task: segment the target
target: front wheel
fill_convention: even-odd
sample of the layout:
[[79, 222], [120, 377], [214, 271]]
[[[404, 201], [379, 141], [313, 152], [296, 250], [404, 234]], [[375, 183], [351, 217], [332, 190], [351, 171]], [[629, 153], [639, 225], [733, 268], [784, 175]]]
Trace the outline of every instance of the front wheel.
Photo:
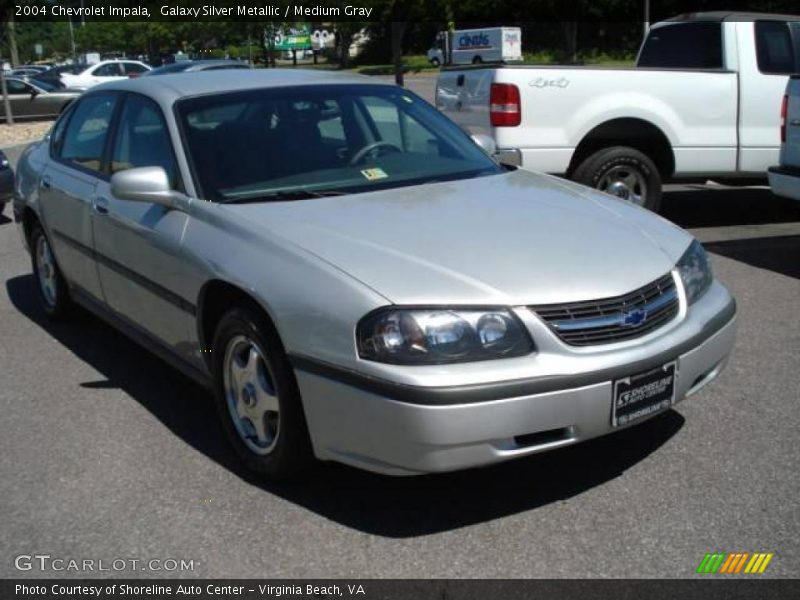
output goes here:
[[589, 156], [575, 169], [572, 178], [578, 182], [631, 202], [655, 212], [659, 209], [662, 193], [662, 180], [657, 167], [649, 157], [640, 151], [630, 147], [617, 146], [602, 149]]
[[72, 304], [65, 280], [56, 262], [48, 239], [41, 226], [36, 224], [31, 231], [30, 240], [32, 267], [41, 307], [48, 316], [55, 319], [65, 316], [71, 308]]
[[440, 67], [440, 60], [437, 58], [432, 58], [431, 60], [430, 58], [430, 63], [432, 66], [436, 68]]
[[216, 331], [212, 348], [216, 404], [226, 432], [237, 454], [250, 469], [270, 479], [287, 479], [300, 473], [313, 463], [313, 455], [299, 392], [292, 370], [275, 329], [266, 317], [250, 307], [239, 307], [231, 310], [222, 317]]

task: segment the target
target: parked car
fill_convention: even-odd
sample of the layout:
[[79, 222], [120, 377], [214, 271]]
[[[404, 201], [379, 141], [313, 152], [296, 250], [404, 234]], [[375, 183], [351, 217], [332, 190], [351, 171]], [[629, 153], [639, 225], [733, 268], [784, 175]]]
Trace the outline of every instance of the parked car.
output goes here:
[[214, 392], [220, 416], [236, 452], [249, 467], [272, 478], [295, 474], [317, 457], [395, 475], [451, 470], [489, 464], [571, 444], [628, 427], [664, 411], [712, 381], [722, 370], [735, 338], [735, 303], [725, 286], [714, 279], [703, 247], [682, 229], [630, 203], [554, 177], [498, 165], [458, 127], [414, 93], [358, 75], [269, 69], [255, 72], [217, 71], [119, 81], [88, 91], [56, 123], [49, 138], [27, 148], [19, 162], [15, 217], [30, 253], [41, 307], [51, 317], [67, 316], [71, 301], [86, 306]]
[[780, 136], [782, 143], [780, 153], [779, 165], [771, 167], [768, 174], [771, 189], [775, 194], [800, 201], [800, 75], [792, 75], [788, 83], [781, 110]]
[[8, 76], [19, 77], [33, 77], [46, 70], [45, 68], [19, 67], [21, 68], [15, 68], [8, 72]]
[[767, 168], [776, 163], [779, 149], [777, 110], [789, 74], [800, 71], [800, 17], [743, 13], [697, 13], [654, 24], [639, 51], [636, 68], [521, 66], [492, 65], [446, 69], [440, 73], [437, 85], [437, 106], [457, 123], [475, 133], [491, 134], [499, 150], [500, 159], [523, 167], [563, 175], [656, 211], [659, 205], [664, 180], [722, 178], [727, 181], [765, 179]]
[[87, 69], [87, 65], [79, 63], [74, 64], [56, 66], [38, 74], [32, 78], [47, 83], [57, 88], [62, 89], [68, 86], [63, 81], [61, 75], [66, 73], [67, 74], [75, 75]]
[[0, 149], [0, 213], [1, 215], [6, 204], [12, 199], [14, 186], [14, 172], [4, 152]]
[[[73, 101], [83, 92], [79, 90], [58, 89], [47, 83], [36, 80], [25, 80], [18, 78], [7, 78], [6, 83], [12, 114], [15, 118], [51, 118], [57, 116]], [[0, 116], [5, 117], [5, 105], [0, 101]]]
[[68, 88], [87, 89], [97, 84], [139, 76], [150, 70], [150, 66], [140, 61], [128, 60], [107, 60], [88, 66], [82, 71], [76, 74], [65, 72], [61, 74], [62, 81]]
[[142, 76], [151, 76], [182, 72], [190, 72], [211, 70], [234, 69], [250, 69], [249, 65], [243, 62], [234, 60], [186, 60], [179, 61], [156, 68], [143, 74]]

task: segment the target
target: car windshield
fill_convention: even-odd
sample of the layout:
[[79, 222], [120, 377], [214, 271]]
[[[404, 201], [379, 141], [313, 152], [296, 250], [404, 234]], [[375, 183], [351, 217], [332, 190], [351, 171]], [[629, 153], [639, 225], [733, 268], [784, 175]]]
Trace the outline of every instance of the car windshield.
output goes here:
[[366, 84], [283, 87], [188, 98], [176, 104], [179, 118], [187, 143], [189, 156], [204, 198], [222, 202], [249, 202], [311, 198], [348, 193], [358, 193], [417, 184], [491, 175], [503, 172], [463, 131], [416, 95], [395, 86]]

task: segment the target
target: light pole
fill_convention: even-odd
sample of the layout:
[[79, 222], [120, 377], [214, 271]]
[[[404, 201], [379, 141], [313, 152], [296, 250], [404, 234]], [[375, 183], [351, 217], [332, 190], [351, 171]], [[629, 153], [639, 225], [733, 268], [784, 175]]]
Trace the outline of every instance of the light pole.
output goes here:
[[649, 29], [650, 11], [649, 0], [644, 0], [644, 15], [643, 32], [645, 38], [648, 33]]

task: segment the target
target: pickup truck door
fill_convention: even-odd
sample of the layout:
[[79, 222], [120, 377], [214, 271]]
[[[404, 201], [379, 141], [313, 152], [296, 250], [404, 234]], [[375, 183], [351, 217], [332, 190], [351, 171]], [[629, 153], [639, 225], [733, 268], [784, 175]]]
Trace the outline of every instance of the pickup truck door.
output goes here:
[[[181, 355], [188, 352], [187, 340], [195, 337], [194, 305], [181, 297], [182, 269], [181, 239], [189, 217], [186, 213], [168, 209], [158, 204], [122, 200], [113, 196], [109, 180], [98, 183], [93, 228], [100, 280], [107, 304], [118, 316], [142, 332]], [[111, 174], [130, 168], [161, 165], [179, 187], [177, 165], [167, 126], [160, 108], [151, 100], [136, 94], [127, 94], [121, 110], [114, 138], [110, 144], [109, 169]]]
[[800, 68], [800, 23], [764, 20], [760, 21], [736, 23], [739, 52], [740, 92], [739, 131], [739, 161], [738, 170], [744, 172], [765, 172], [769, 166], [777, 164], [780, 143], [779, 128], [780, 106], [789, 75]]
[[69, 283], [99, 301], [103, 298], [96, 266], [91, 222], [97, 186], [106, 176], [101, 172], [102, 158], [112, 117], [118, 101], [118, 93], [97, 93], [79, 99], [73, 109], [58, 122], [51, 137], [50, 155], [41, 177], [39, 198], [42, 218], [59, 265]]

